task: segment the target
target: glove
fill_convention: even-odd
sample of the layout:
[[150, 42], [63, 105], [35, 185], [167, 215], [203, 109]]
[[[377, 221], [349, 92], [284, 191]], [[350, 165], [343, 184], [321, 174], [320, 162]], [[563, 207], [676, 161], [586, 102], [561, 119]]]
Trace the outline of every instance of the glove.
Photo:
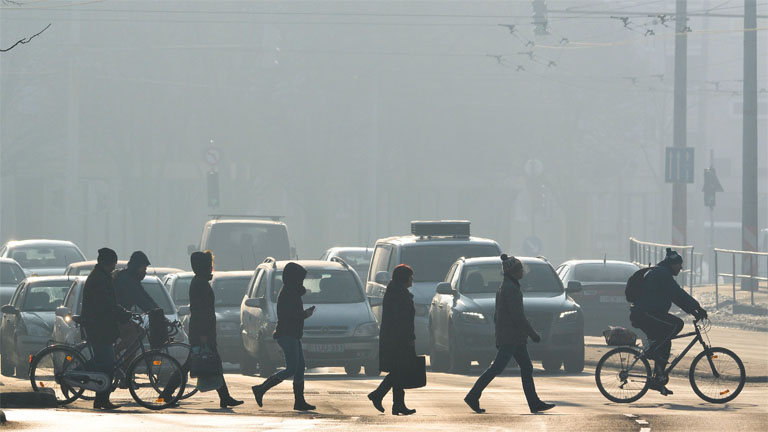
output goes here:
[[699, 308], [693, 312], [693, 315], [696, 320], [707, 319], [708, 316], [706, 310]]
[[534, 332], [534, 333], [530, 335], [531, 340], [536, 343], [538, 343], [542, 340], [541, 339], [540, 335]]

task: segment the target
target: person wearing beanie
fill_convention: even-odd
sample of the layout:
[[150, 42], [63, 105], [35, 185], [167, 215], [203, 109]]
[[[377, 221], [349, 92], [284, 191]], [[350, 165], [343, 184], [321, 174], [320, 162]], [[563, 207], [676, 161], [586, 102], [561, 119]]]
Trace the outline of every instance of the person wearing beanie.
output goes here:
[[[116, 300], [111, 274], [114, 270], [117, 262], [117, 255], [114, 250], [107, 248], [98, 249], [97, 264], [87, 278], [84, 284], [81, 316], [86, 338], [90, 345], [93, 353], [94, 370], [111, 375], [114, 369], [115, 355], [113, 344], [119, 336], [118, 324], [129, 321], [131, 313], [120, 307]], [[108, 401], [111, 391], [97, 393], [92, 406], [96, 409], [115, 409], [120, 407]]]
[[392, 415], [410, 415], [415, 413], [416, 409], [409, 409], [405, 404], [404, 399], [405, 393], [398, 376], [400, 367], [416, 357], [415, 348], [415, 333], [414, 328], [415, 310], [413, 295], [407, 290], [413, 283], [413, 269], [405, 264], [400, 264], [394, 268], [391, 281], [387, 286], [383, 299], [379, 341], [379, 367], [381, 371], [389, 372], [376, 389], [367, 396], [379, 412], [384, 412], [382, 401], [387, 392], [392, 388], [393, 398]]
[[633, 326], [643, 331], [650, 341], [649, 356], [654, 359], [654, 378], [650, 384], [650, 388], [658, 391], [665, 396], [673, 394], [665, 385], [667, 381], [665, 370], [670, 354], [672, 338], [680, 333], [684, 325], [683, 320], [669, 313], [672, 302], [686, 312], [693, 315], [697, 320], [707, 318], [707, 313], [694, 298], [684, 291], [674, 279], [682, 270], [683, 260], [681, 256], [671, 248], [667, 248], [665, 258], [647, 272], [644, 278], [639, 297], [630, 307], [630, 321]]
[[519, 366], [524, 393], [531, 413], [535, 413], [555, 408], [554, 404], [543, 402], [536, 393], [533, 377], [533, 367], [527, 348], [527, 338], [539, 343], [541, 339], [525, 316], [520, 281], [524, 274], [524, 268], [522, 262], [516, 258], [501, 254], [501, 262], [504, 279], [496, 294], [495, 311], [495, 326], [497, 353], [496, 357], [490, 367], [480, 376], [464, 399], [468, 406], [477, 413], [484, 413], [484, 409], [480, 408], [479, 401], [483, 391], [491, 381], [505, 369], [510, 360], [514, 357]]
[[277, 308], [278, 322], [273, 336], [283, 351], [286, 364], [285, 369], [279, 371], [266, 379], [262, 384], [253, 386], [252, 391], [259, 407], [263, 407], [263, 396], [270, 389], [289, 377], [293, 377], [294, 410], [303, 411], [313, 411], [316, 407], [307, 403], [304, 397], [304, 379], [305, 363], [301, 341], [303, 334], [304, 320], [312, 316], [316, 306], [304, 309], [301, 297], [307, 292], [303, 282], [307, 274], [306, 269], [297, 263], [290, 262], [285, 265], [282, 274], [283, 285], [278, 295]]
[[147, 312], [159, 308], [157, 304], [146, 291], [141, 283], [146, 276], [147, 268], [150, 264], [149, 260], [145, 253], [141, 251], [136, 251], [132, 253], [125, 269], [116, 272], [114, 276], [115, 284], [115, 290], [118, 303], [125, 309], [140, 312]]

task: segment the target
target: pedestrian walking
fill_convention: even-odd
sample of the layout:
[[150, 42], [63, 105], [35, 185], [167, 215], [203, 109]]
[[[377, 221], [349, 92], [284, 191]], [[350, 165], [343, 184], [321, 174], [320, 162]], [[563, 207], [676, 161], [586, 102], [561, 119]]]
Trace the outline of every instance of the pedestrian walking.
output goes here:
[[401, 377], [402, 368], [411, 363], [416, 356], [415, 349], [415, 333], [414, 328], [415, 308], [412, 294], [407, 290], [413, 283], [413, 270], [409, 265], [399, 264], [393, 271], [391, 280], [387, 287], [383, 300], [379, 342], [379, 366], [381, 371], [390, 372], [382, 381], [376, 390], [367, 395], [377, 410], [384, 412], [382, 401], [387, 392], [392, 389], [393, 398], [392, 415], [402, 414], [407, 415], [415, 414], [416, 410], [407, 408], [404, 399], [405, 394]]
[[[202, 252], [193, 252], [190, 258], [192, 269], [195, 274], [190, 283], [189, 294], [189, 306], [190, 310], [189, 327], [189, 338], [193, 351], [205, 348], [217, 354], [215, 303], [215, 295], [209, 282], [212, 278], [213, 266], [213, 256], [210, 251]], [[217, 390], [221, 409], [242, 405], [243, 401], [234, 399], [230, 394], [222, 372], [220, 377], [222, 385]]]
[[[119, 335], [118, 325], [130, 319], [131, 313], [120, 307], [116, 301], [112, 277], [118, 258], [114, 250], [107, 248], [98, 249], [97, 264], [87, 278], [84, 286], [81, 317], [86, 339], [90, 345], [93, 352], [93, 364], [96, 371], [105, 373], [110, 376], [110, 384], [115, 363], [115, 353], [113, 345]], [[94, 409], [115, 409], [121, 407], [109, 401], [111, 388], [105, 392], [97, 393], [93, 405]]]
[[528, 337], [536, 343], [540, 342], [541, 338], [525, 317], [520, 281], [524, 274], [524, 269], [521, 261], [502, 253], [501, 257], [504, 279], [496, 294], [495, 311], [495, 330], [497, 354], [492, 364], [478, 379], [464, 399], [468, 406], [478, 413], [486, 412], [479, 405], [479, 400], [485, 387], [498, 375], [505, 369], [510, 360], [514, 357], [519, 366], [524, 393], [531, 413], [535, 413], [552, 409], [556, 405], [541, 401], [536, 392], [532, 373], [533, 368], [527, 348], [527, 341]]
[[300, 265], [291, 261], [285, 265], [282, 275], [283, 285], [278, 295], [277, 308], [278, 322], [273, 336], [283, 351], [286, 364], [285, 368], [269, 377], [261, 384], [252, 387], [253, 394], [259, 406], [263, 407], [263, 396], [270, 389], [289, 377], [293, 377], [294, 405], [294, 410], [303, 411], [314, 411], [316, 407], [307, 403], [304, 397], [304, 372], [306, 368], [301, 340], [303, 334], [304, 320], [312, 316], [316, 306], [304, 309], [302, 297], [306, 292], [303, 282], [308, 272]]

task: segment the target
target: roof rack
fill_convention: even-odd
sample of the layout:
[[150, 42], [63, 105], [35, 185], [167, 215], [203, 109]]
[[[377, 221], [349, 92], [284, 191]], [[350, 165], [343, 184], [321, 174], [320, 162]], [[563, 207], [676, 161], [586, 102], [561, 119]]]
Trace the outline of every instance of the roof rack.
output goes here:
[[416, 236], [423, 238], [428, 237], [442, 237], [465, 238], [470, 237], [470, 221], [464, 220], [442, 220], [438, 221], [411, 221], [411, 233]]
[[285, 216], [275, 215], [238, 215], [216, 214], [211, 214], [209, 215], [213, 220], [226, 219], [268, 219], [273, 221], [278, 222], [285, 218]]
[[347, 269], [349, 269], [349, 265], [341, 258], [336, 256], [330, 258], [330, 261], [339, 263], [340, 264]]

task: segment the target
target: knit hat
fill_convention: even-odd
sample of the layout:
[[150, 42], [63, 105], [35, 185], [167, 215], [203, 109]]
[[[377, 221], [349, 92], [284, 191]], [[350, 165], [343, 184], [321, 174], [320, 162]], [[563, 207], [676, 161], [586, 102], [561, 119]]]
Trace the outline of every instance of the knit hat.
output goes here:
[[132, 254], [127, 264], [127, 267], [133, 269], [144, 266], [149, 266], [150, 262], [146, 254], [141, 251], [136, 251], [132, 253]]
[[677, 252], [670, 248], [666, 248], [666, 257], [658, 265], [669, 265], [682, 264], [683, 260], [682, 256]]
[[105, 247], [98, 250], [97, 262], [101, 264], [107, 264], [116, 263], [118, 259], [116, 252], [109, 248]]
[[503, 273], [506, 274], [517, 269], [518, 267], [522, 267], [521, 261], [513, 256], [509, 258], [506, 254], [502, 254], [500, 257], [502, 261], [502, 265]]
[[405, 264], [398, 264], [394, 269], [392, 275], [392, 281], [396, 283], [408, 283], [410, 276], [414, 274], [413, 269], [409, 265]]

